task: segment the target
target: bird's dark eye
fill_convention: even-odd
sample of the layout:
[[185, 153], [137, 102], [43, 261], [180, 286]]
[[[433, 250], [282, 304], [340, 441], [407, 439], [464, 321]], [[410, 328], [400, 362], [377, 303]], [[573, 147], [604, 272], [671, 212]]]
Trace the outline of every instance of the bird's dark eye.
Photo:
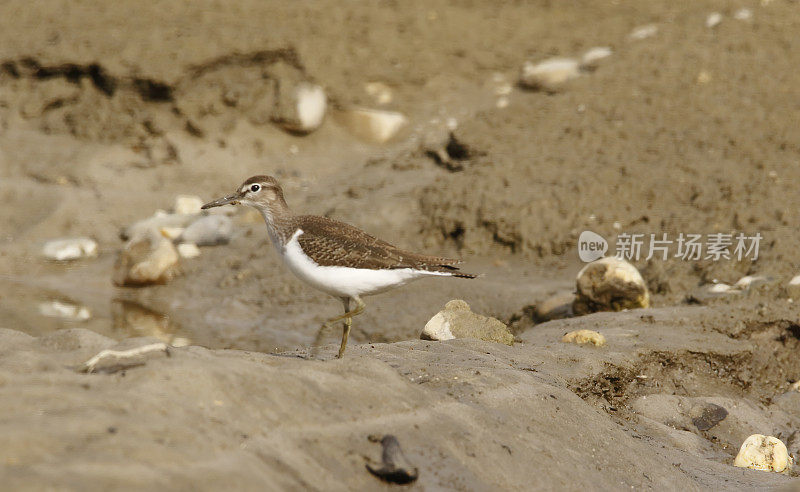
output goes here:
[[253, 184], [250, 188], [251, 191], [254, 192], [258, 192], [261, 188], [262, 187], [258, 184]]

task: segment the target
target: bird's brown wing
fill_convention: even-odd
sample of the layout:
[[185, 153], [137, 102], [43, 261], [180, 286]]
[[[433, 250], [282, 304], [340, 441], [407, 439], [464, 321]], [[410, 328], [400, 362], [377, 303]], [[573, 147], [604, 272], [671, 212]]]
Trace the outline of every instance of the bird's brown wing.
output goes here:
[[295, 218], [296, 227], [304, 231], [298, 238], [298, 242], [305, 253], [320, 266], [348, 266], [357, 268], [382, 269], [410, 268], [434, 271], [456, 271], [459, 260], [422, 255], [402, 250], [355, 227], [332, 219], [316, 216], [300, 216]]

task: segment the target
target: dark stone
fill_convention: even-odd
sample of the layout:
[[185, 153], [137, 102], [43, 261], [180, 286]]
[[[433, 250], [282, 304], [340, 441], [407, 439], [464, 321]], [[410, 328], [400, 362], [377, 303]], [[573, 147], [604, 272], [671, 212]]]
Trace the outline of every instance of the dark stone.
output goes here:
[[727, 417], [728, 412], [724, 407], [711, 403], [706, 403], [695, 406], [691, 409], [690, 414], [693, 424], [701, 431], [705, 431], [712, 428]]
[[378, 468], [373, 467], [369, 464], [366, 465], [367, 469], [374, 475], [386, 482], [400, 484], [406, 484], [414, 482], [418, 477], [418, 469], [411, 464], [405, 456], [396, 437], [392, 435], [385, 435], [380, 441], [383, 447], [382, 458], [382, 466]]

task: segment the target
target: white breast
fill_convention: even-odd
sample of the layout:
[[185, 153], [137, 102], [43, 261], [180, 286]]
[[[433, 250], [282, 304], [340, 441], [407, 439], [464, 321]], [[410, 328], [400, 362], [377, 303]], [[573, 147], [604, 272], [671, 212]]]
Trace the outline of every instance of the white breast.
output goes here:
[[408, 282], [426, 276], [450, 276], [444, 272], [433, 272], [408, 268], [375, 270], [337, 266], [320, 266], [304, 253], [297, 238], [304, 232], [299, 228], [293, 235], [284, 248], [279, 250], [283, 260], [291, 271], [299, 278], [313, 287], [336, 297], [352, 297], [376, 294], [403, 285]]

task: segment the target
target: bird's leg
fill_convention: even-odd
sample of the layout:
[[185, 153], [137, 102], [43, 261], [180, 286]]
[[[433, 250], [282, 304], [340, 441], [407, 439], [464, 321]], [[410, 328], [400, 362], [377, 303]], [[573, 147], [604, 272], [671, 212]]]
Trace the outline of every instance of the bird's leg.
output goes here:
[[[351, 329], [352, 321], [352, 316], [348, 316], [344, 318], [344, 319], [341, 343], [337, 358], [342, 358], [344, 353], [349, 335]], [[344, 298], [342, 299], [344, 307], [345, 316], [350, 313], [350, 298]]]
[[[344, 320], [342, 340], [339, 352], [337, 358], [341, 358], [344, 353], [352, 324], [352, 317], [359, 315], [365, 310], [365, 303], [358, 297], [352, 298], [342, 298], [345, 309], [345, 314], [330, 319], [323, 323], [316, 337], [315, 346], [318, 346], [324, 333], [332, 329], [332, 324]], [[356, 307], [351, 311], [349, 308], [351, 299], [356, 302]]]
[[[365, 304], [358, 296], [351, 299], [353, 299], [356, 303], [355, 309], [351, 311], [349, 310], [350, 298], [343, 300], [345, 308], [345, 314], [335, 319], [336, 320], [344, 318], [344, 324], [341, 344], [337, 358], [342, 358], [344, 354], [352, 324], [352, 318], [362, 313], [365, 308]], [[328, 322], [334, 321], [333, 319]]]

